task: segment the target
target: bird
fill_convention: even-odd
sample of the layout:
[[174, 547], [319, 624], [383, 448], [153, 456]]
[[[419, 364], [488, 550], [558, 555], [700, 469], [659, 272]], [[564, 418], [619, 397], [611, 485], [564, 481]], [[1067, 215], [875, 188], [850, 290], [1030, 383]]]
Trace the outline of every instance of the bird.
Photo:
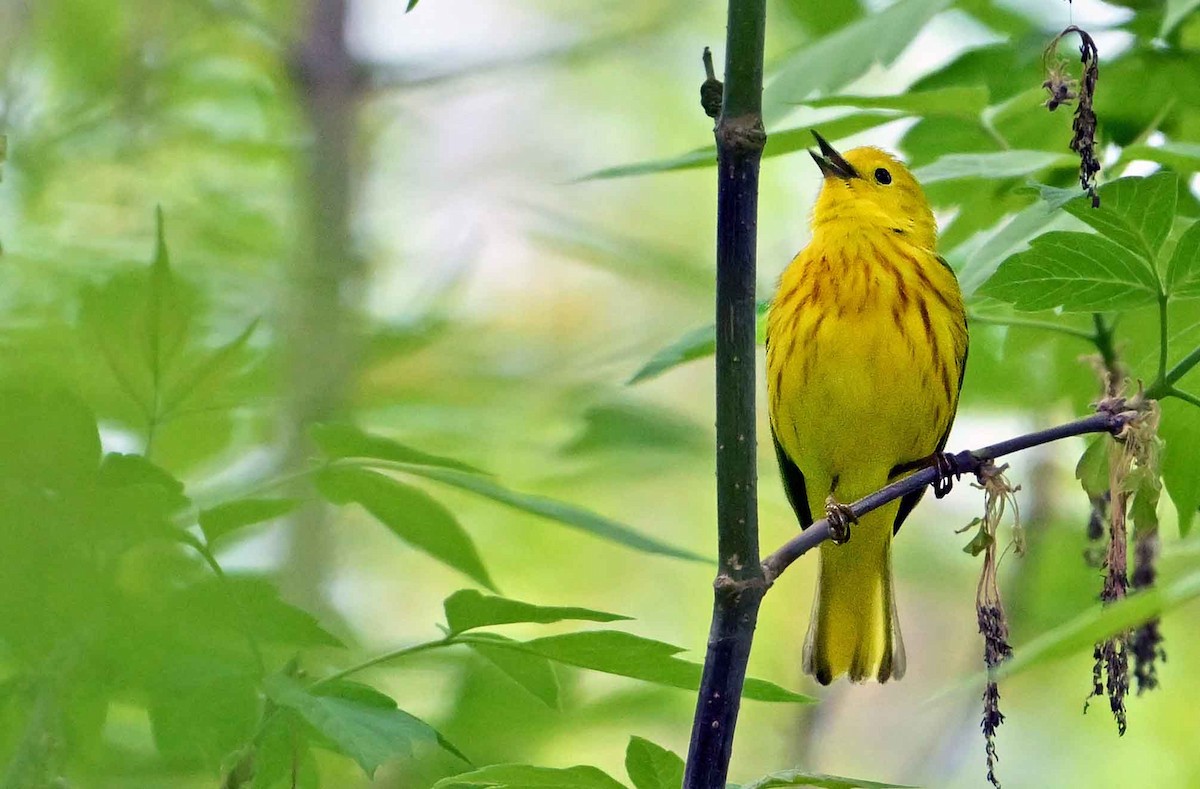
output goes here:
[[803, 669], [824, 686], [846, 674], [851, 682], [899, 680], [905, 672], [906, 658], [896, 612], [891, 563], [892, 540], [923, 494], [920, 490], [854, 520], [846, 505], [921, 467], [939, 462], [956, 413], [968, 354], [968, 330], [961, 292], [954, 272], [937, 251], [937, 225], [928, 200], [912, 172], [896, 157], [876, 147], [859, 147], [842, 154], [813, 131], [820, 153], [809, 151], [824, 177], [811, 217], [812, 238], [783, 271], [767, 319], [767, 389], [771, 432], [785, 492], [802, 528], [812, 525], [814, 511], [829, 516], [835, 538], [820, 544], [817, 591], [802, 655]]

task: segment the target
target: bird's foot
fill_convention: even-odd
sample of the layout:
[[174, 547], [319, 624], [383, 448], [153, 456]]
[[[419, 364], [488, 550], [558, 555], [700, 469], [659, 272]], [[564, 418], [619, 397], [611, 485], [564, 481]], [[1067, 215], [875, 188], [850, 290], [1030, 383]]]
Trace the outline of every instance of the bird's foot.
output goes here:
[[839, 502], [831, 495], [826, 499], [825, 512], [829, 525], [832, 542], [837, 545], [845, 544], [850, 538], [850, 525], [859, 523], [850, 506]]
[[953, 484], [952, 475], [956, 474], [956, 468], [952, 458], [947, 452], [935, 452], [932, 456], [932, 464], [937, 471], [939, 476], [932, 485], [935, 498], [940, 499], [947, 495], [952, 490]]

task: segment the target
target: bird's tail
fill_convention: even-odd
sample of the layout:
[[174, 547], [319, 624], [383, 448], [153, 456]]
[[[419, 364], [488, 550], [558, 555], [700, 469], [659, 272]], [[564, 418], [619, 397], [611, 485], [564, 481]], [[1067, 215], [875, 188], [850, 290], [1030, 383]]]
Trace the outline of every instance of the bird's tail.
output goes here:
[[852, 681], [900, 679], [905, 671], [905, 654], [895, 610], [890, 557], [893, 526], [897, 504], [866, 514], [858, 525], [851, 525], [851, 540], [843, 546], [826, 542], [820, 547], [820, 577], [803, 654], [803, 668], [823, 685], [846, 673]]

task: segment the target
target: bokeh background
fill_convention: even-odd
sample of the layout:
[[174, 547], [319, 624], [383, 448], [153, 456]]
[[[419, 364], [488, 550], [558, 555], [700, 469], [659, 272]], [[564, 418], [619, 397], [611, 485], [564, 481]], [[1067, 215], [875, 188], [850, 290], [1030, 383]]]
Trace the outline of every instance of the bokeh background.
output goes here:
[[[336, 198], [314, 163], [312, 85], [299, 78], [294, 53], [311, 26], [306, 4], [269, 0], [4, 0], [0, 5], [0, 131], [8, 137], [0, 197], [0, 352], [5, 375], [64, 382], [96, 414], [105, 451], [145, 452], [148, 428], [105, 362], [105, 327], [121, 320], [117, 280], [145, 268], [155, 248], [155, 211], [161, 208], [172, 270], [200, 303], [190, 334], [199, 349], [218, 348], [259, 318], [236, 366], [153, 431], [153, 460], [180, 478], [199, 505], [245, 490], [288, 469], [305, 421], [337, 417], [487, 470], [512, 489], [568, 501], [705, 556], [714, 554], [713, 370], [708, 356], [632, 385], [627, 381], [661, 349], [712, 320], [715, 172], [696, 151], [711, 145], [711, 122], [697, 106], [704, 46], [723, 56], [722, 3], [519, 0], [422, 0], [409, 14], [400, 0], [351, 1], [345, 39], [358, 66], [358, 97], [342, 105], [345, 157], [332, 180], [347, 185], [345, 246], [334, 263], [313, 256], [343, 232], [312, 220]], [[1122, 155], [1126, 146], [1171, 146], [1187, 185], [1200, 136], [1200, 29], [1191, 2], [818, 2], [771, 0], [768, 32], [768, 131], [798, 130], [772, 146], [763, 167], [759, 233], [759, 297], [768, 298], [781, 270], [804, 243], [819, 175], [804, 151], [804, 128], [834, 128], [837, 146], [882, 145], [923, 166], [944, 153], [994, 150], [997, 133], [1013, 147], [1065, 154], [1072, 115], [1042, 108], [1043, 48], [1069, 22], [1092, 31], [1102, 58], [1098, 99], [1106, 177], [1153, 172], [1167, 157]], [[816, 688], [799, 670], [816, 564], [799, 561], [765, 600], [750, 673], [819, 697], [819, 705], [744, 704], [730, 779], [740, 782], [784, 766], [941, 788], [984, 785], [974, 598], [979, 561], [963, 552], [959, 529], [982, 512], [982, 496], [963, 482], [945, 501], [925, 501], [899, 536], [894, 569], [909, 675], [886, 686]], [[426, 653], [367, 676], [481, 763], [594, 764], [619, 777], [631, 733], [685, 753], [694, 699], [691, 693], [562, 668], [563, 709], [550, 709], [466, 650]], [[1119, 738], [1103, 698], [1082, 714], [1092, 677], [1089, 651], [1034, 669], [1004, 682], [1000, 774], [1007, 786], [1200, 786], [1194, 703], [1200, 696], [1200, 608], [1191, 603], [1166, 615], [1162, 689], [1131, 700], [1129, 733]], [[406, 545], [359, 508], [347, 507], [256, 526], [219, 545], [226, 572], [264, 574], [351, 648], [305, 653], [313, 672], [437, 636], [443, 598], [471, 581]], [[629, 630], [703, 653], [711, 607], [711, 566], [642, 553], [461, 492], [429, 486], [464, 525], [505, 596], [545, 604], [587, 606], [634, 616]], [[1073, 476], [1082, 440], [1061, 443], [1011, 459], [1030, 550], [1002, 559], [1002, 584], [1016, 647], [1095, 604], [1102, 575], [1085, 561], [1088, 503]], [[1100, 392], [1087, 343], [1061, 333], [977, 323], [953, 448], [975, 446], [1081, 415]], [[63, 771], [71, 786], [218, 786], [222, 775], [211, 761], [163, 758], [153, 724], [135, 698], [103, 700], [95, 742]], [[1042, 223], [995, 238], [1037, 198], [1012, 177], [950, 179], [934, 191], [951, 261], [979, 281]], [[425, 787], [462, 766], [433, 750], [382, 767], [372, 783], [345, 757], [317, 753], [326, 786]], [[799, 106], [816, 95], [890, 95], [949, 86], [983, 89], [931, 114]], [[764, 421], [760, 431], [760, 516], [764, 549], [783, 543], [797, 527], [779, 486]], [[1121, 351], [1134, 370], [1156, 355], [1154, 309], [1122, 316]], [[1186, 565], [1172, 504], [1163, 497], [1164, 571]], [[1038, 181], [1071, 188], [1071, 156], [1039, 169]], [[25, 713], [10, 708], [0, 726], [9, 754], [25, 731]], [[597, 171], [640, 163], [664, 172], [591, 178]], [[154, 559], [125, 571], [170, 574], [171, 562]], [[521, 637], [556, 631], [533, 626], [506, 631]], [[83, 583], [38, 574], [29, 583]]]

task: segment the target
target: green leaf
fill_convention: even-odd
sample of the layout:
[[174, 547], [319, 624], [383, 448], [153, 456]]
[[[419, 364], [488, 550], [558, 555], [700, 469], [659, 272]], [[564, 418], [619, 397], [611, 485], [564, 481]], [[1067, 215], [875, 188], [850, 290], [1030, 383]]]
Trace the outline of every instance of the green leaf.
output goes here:
[[683, 784], [685, 763], [678, 755], [650, 741], [633, 735], [630, 740], [626, 750], [625, 764], [626, 770], [636, 789], [679, 789]]
[[1159, 434], [1164, 443], [1162, 459], [1162, 478], [1168, 494], [1176, 507], [1181, 536], [1188, 536], [1200, 504], [1200, 465], [1195, 462], [1196, 447], [1200, 447], [1200, 408], [1171, 398], [1161, 401], [1162, 415], [1159, 428]]
[[511, 640], [497, 634], [487, 633], [479, 633], [468, 645], [471, 649], [494, 665], [501, 671], [552, 709], [560, 709], [558, 679], [549, 660], [536, 655], [487, 643], [489, 641], [507, 641]]
[[[340, 698], [362, 705], [384, 710], [397, 710], [398, 706], [396, 701], [386, 694], [369, 685], [352, 680], [342, 678], [323, 682], [309, 689], [315, 696]], [[439, 732], [421, 721], [417, 721], [432, 731], [437, 742], [441, 748], [470, 765], [471, 761]], [[409, 718], [414, 717], [404, 713]]]
[[992, 674], [997, 679], [1012, 676], [1037, 666], [1084, 651], [1091, 651], [1096, 643], [1127, 630], [1200, 596], [1200, 572], [1195, 572], [1168, 583], [1134, 593], [1121, 600], [1107, 605], [1096, 605], [1067, 622], [1014, 649], [1014, 656], [1000, 665]]
[[198, 312], [200, 300], [196, 289], [175, 276], [170, 265], [162, 214], [161, 210], [156, 212], [157, 229], [154, 255], [149, 270], [121, 270], [99, 286], [87, 287], [82, 295], [81, 320], [88, 340], [95, 343], [121, 391], [140, 407], [148, 423], [153, 423], [163, 416], [161, 406], [170, 375], [190, 335], [192, 321]]
[[986, 529], [981, 518], [977, 518], [968, 526], [977, 526], [976, 532], [970, 541], [963, 549], [964, 552], [972, 556], [977, 556], [994, 543], [995, 539]]
[[1164, 38], [1170, 35], [1177, 26], [1200, 6], [1200, 0], [1166, 0], [1166, 7], [1159, 35]]
[[211, 544], [237, 530], [247, 526], [275, 519], [291, 512], [301, 503], [301, 499], [289, 498], [250, 498], [231, 501], [200, 511], [198, 521], [207, 543]]
[[424, 744], [441, 745], [440, 738], [436, 731], [419, 719], [395, 707], [385, 707], [373, 700], [352, 699], [312, 693], [291, 678], [279, 674], [266, 677], [264, 685], [267, 694], [275, 703], [294, 711], [341, 752], [355, 760], [370, 777], [381, 764], [394, 759], [413, 756], [414, 748]]
[[264, 577], [249, 575], [230, 575], [224, 578], [208, 578], [175, 593], [170, 600], [172, 614], [197, 632], [225, 634], [232, 640], [244, 639], [243, 628], [251, 629], [258, 641], [265, 643], [304, 646], [344, 647], [343, 643], [323, 628], [316, 618], [307, 612], [282, 600], [275, 583]]
[[950, 87], [936, 90], [909, 92], [888, 96], [861, 96], [839, 95], [804, 101], [803, 105], [815, 108], [844, 106], [865, 109], [876, 109], [895, 110], [907, 115], [932, 116], [952, 116], [976, 120], [987, 106], [989, 96], [987, 88], [983, 86], [967, 87]]
[[964, 245], [948, 256], [951, 265], [958, 273], [959, 283], [965, 298], [971, 297], [995, 272], [998, 266], [1015, 250], [1025, 245], [1032, 237], [1062, 215], [1043, 203], [1036, 203], [1021, 211], [984, 241], [967, 252]]
[[864, 74], [875, 64], [890, 65], [908, 46], [930, 19], [950, 5], [949, 0], [901, 0], [879, 12], [870, 14], [808, 45], [785, 59], [765, 87], [763, 97], [764, 109], [769, 114], [781, 112], [779, 105], [793, 104], [806, 99], [816, 92], [828, 93], [841, 88]]
[[537, 224], [525, 236], [556, 254], [627, 277], [645, 281], [676, 293], [690, 293], [707, 298], [712, 288], [710, 272], [699, 263], [692, 252], [676, 249], [667, 244], [652, 242], [548, 210], [540, 211]]
[[1147, 469], [1139, 469], [1137, 484], [1130, 507], [1130, 518], [1133, 522], [1135, 534], [1139, 535], [1157, 531], [1159, 524], [1157, 510], [1162, 488], [1162, 480], [1158, 475]]
[[516, 492], [504, 487], [487, 477], [459, 472], [454, 469], [405, 465], [403, 471], [438, 481], [476, 494], [525, 512], [547, 518], [640, 551], [707, 563], [712, 561], [700, 555], [644, 535], [626, 526], [576, 506], [544, 497]]
[[660, 350], [626, 382], [631, 385], [652, 379], [673, 368], [694, 360], [711, 356], [715, 353], [715, 325], [708, 325], [691, 330], [674, 342]]
[[[821, 121], [817, 124], [808, 124], [769, 132], [763, 158], [779, 156], [806, 151], [816, 145], [811, 131], [815, 128], [829, 141], [833, 142], [856, 135], [894, 121], [903, 116], [889, 111], [863, 111]], [[715, 149], [712, 164], [715, 165]]]
[[612, 179], [709, 167], [716, 167], [716, 147], [705, 147], [672, 157], [603, 168], [581, 176], [579, 181]]
[[[260, 701], [255, 682], [244, 676], [202, 673], [193, 665], [188, 670], [177, 667], [173, 674], [157, 678], [144, 689], [146, 709], [159, 757], [170, 764], [218, 767], [220, 756], [242, 745], [253, 737], [258, 719]], [[105, 699], [102, 709], [108, 707]]]
[[1053, 209], [1061, 208], [1071, 201], [1078, 201], [1087, 200], [1087, 206], [1091, 207], [1090, 199], [1081, 193], [1079, 187], [1061, 188], [1033, 181], [1029, 181], [1029, 186], [1036, 190], [1040, 198], [1049, 207]]
[[1165, 287], [1169, 295], [1176, 298], [1191, 298], [1200, 297], [1200, 221], [1196, 221], [1184, 232], [1177, 243], [1167, 268], [1165, 279]]
[[423, 491], [378, 473], [359, 468], [335, 467], [321, 471], [316, 480], [319, 491], [334, 504], [358, 503], [401, 539], [445, 564], [458, 570], [487, 588], [496, 590], [471, 539], [450, 511]]
[[253, 761], [254, 778], [250, 789], [317, 789], [319, 782], [315, 760], [301, 718], [289, 711], [283, 711], [268, 718], [254, 750]]
[[841, 28], [863, 15], [863, 9], [857, 0], [825, 6], [817, 6], [804, 0], [786, 0], [781, 5], [781, 11], [796, 22], [806, 33], [825, 34]]
[[431, 789], [625, 789], [624, 785], [597, 768], [589, 766], [578, 766], [567, 768], [548, 768], [514, 764], [488, 766], [466, 773], [441, 779]]
[[741, 789], [770, 789], [774, 787], [795, 786], [812, 787], [822, 789], [915, 789], [908, 785], [880, 782], [835, 776], [792, 769], [772, 773], [741, 787]]
[[156, 210], [156, 246], [150, 272], [150, 285], [148, 294], [146, 335], [147, 341], [147, 362], [156, 380], [160, 380], [186, 340], [190, 322], [190, 316], [170, 269], [169, 254], [166, 243], [163, 211], [159, 206]]
[[1178, 190], [1178, 178], [1174, 173], [1164, 172], [1143, 178], [1122, 178], [1104, 185], [1099, 191], [1100, 208], [1093, 208], [1089, 199], [1085, 197], [1065, 203], [1064, 209], [1094, 228], [1106, 237], [1150, 261], [1154, 260], [1173, 223]]
[[708, 435], [700, 426], [682, 417], [676, 412], [664, 407], [634, 402], [610, 402], [592, 405], [582, 414], [586, 426], [560, 450], [565, 455], [578, 455], [601, 452], [625, 452], [642, 454], [650, 451], [667, 452], [707, 452], [711, 446]]
[[1035, 238], [1029, 250], [1014, 255], [1005, 260], [980, 290], [981, 294], [1011, 303], [1017, 310], [1032, 311], [1061, 307], [1067, 311], [1101, 311], [1129, 308], [1153, 303], [1157, 300], [1158, 286], [1156, 275], [1146, 262], [1125, 248], [1100, 236], [1084, 233], [1054, 231]]
[[[716, 146], [708, 146], [674, 157], [606, 168], [583, 176], [578, 180], [594, 180], [634, 176], [708, 167], [716, 167]], [[820, 122], [818, 130], [831, 143], [896, 120], [901, 116], [891, 111], [873, 111], [856, 113]], [[806, 150], [815, 144], [811, 131], [814, 127], [812, 124], [769, 132], [762, 158], [776, 157]]]
[[1008, 150], [997, 152], [948, 154], [914, 171], [914, 175], [922, 185], [943, 181], [968, 178], [993, 179], [1003, 179], [1030, 175], [1050, 167], [1068, 164], [1073, 160], [1070, 155], [1033, 150]]
[[98, 476], [100, 484], [110, 487], [120, 487], [132, 485], [148, 485], [162, 489], [172, 511], [177, 511], [190, 505], [190, 501], [184, 493], [184, 484], [162, 468], [141, 455], [116, 453], [107, 453], [102, 460]]
[[[632, 385], [654, 378], [671, 369], [690, 361], [711, 356], [715, 353], [715, 324], [694, 329], [658, 352], [630, 378], [627, 384]], [[770, 301], [760, 301], [757, 306], [757, 330], [758, 342], [762, 342], [765, 337], [766, 323], [765, 319], [770, 307]]]
[[1112, 439], [1107, 435], [1096, 436], [1091, 440], [1077, 464], [1075, 472], [1075, 476], [1080, 482], [1085, 492], [1092, 498], [1098, 498], [1104, 496], [1109, 490], [1109, 451]]
[[310, 427], [310, 436], [319, 448], [329, 459], [358, 458], [368, 458], [393, 462], [445, 468], [471, 473], [485, 473], [474, 467], [457, 460], [427, 453], [381, 436], [367, 433], [352, 425], [344, 424], [317, 424]]
[[198, 391], [201, 385], [221, 375], [228, 370], [257, 327], [259, 320], [254, 319], [235, 337], [228, 342], [212, 350], [206, 357], [198, 361], [190, 374], [173, 385], [163, 399], [162, 413], [169, 414], [174, 412]]
[[[500, 647], [527, 652], [564, 664], [693, 691], [698, 689], [702, 667], [698, 664], [675, 657], [683, 648], [619, 631], [598, 630], [552, 636], [526, 641], [487, 642]], [[774, 702], [809, 702], [813, 699], [759, 679], [747, 678], [744, 687], [744, 698]], [[470, 643], [478, 638], [473, 634], [467, 633], [458, 637], [458, 641]]]
[[1194, 143], [1176, 142], [1170, 142], [1159, 146], [1137, 145], [1131, 145], [1123, 149], [1121, 155], [1121, 162], [1128, 162], [1140, 160], [1156, 162], [1181, 172], [1190, 172], [1200, 168], [1200, 145]]
[[91, 482], [96, 476], [101, 458], [101, 443], [95, 416], [84, 402], [74, 393], [58, 386], [0, 380], [0, 470], [0, 480], [22, 480], [52, 489], [75, 487]]
[[408, 0], [407, 7], [406, 5], [405, 13], [411, 12], [418, 4], [420, 0]]
[[540, 606], [495, 596], [485, 595], [475, 590], [460, 590], [444, 600], [444, 608], [450, 635], [481, 627], [515, 623], [551, 623], [570, 620], [581, 621], [608, 622], [631, 619], [626, 616], [577, 607]]

